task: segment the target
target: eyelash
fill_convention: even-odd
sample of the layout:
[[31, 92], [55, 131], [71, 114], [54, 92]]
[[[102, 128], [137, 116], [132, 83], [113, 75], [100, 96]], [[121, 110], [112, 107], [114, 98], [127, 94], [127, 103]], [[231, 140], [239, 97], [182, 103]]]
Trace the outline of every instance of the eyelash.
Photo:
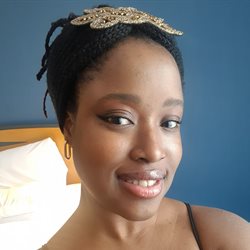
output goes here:
[[[107, 115], [105, 116], [97, 116], [103, 121], [112, 125], [121, 126], [127, 126], [131, 124], [134, 124], [131, 120], [123, 116], [119, 115]], [[179, 128], [181, 124], [181, 121], [175, 120], [168, 120], [161, 123], [161, 127], [165, 128], [163, 129], [173, 130]], [[125, 123], [122, 122], [126, 121], [125, 122]], [[167, 124], [167, 125], [164, 124], [168, 123]], [[172, 127], [171, 125], [172, 123]]]
[[[110, 124], [120, 126], [128, 126], [126, 125], [134, 124], [131, 120], [127, 118], [120, 115], [108, 115], [106, 116], [98, 116], [100, 119]], [[126, 121], [126, 124], [122, 124], [121, 120]]]

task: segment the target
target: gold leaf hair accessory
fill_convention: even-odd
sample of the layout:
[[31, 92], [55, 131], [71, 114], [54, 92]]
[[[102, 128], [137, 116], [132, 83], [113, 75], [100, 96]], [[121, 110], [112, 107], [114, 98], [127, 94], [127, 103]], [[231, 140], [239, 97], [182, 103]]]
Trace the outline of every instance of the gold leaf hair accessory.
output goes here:
[[71, 24], [81, 26], [79, 25], [84, 25], [90, 23], [90, 27], [93, 29], [101, 29], [108, 28], [118, 23], [129, 24], [135, 24], [150, 23], [162, 30], [170, 34], [177, 35], [181, 35], [184, 33], [177, 30], [168, 25], [169, 24], [164, 23], [164, 19], [159, 18], [131, 7], [123, 7], [115, 8], [107, 7], [98, 8], [88, 9], [84, 10], [84, 15], [78, 17], [72, 20], [71, 19]]

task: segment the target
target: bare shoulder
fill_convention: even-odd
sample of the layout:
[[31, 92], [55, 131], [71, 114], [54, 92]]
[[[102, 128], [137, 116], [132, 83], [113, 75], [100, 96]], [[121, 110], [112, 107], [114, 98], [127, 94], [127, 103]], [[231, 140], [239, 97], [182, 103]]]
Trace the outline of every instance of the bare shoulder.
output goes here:
[[[193, 213], [194, 215], [198, 230], [205, 249], [226, 249], [228, 250], [232, 249], [250, 250], [250, 224], [245, 220], [237, 215], [227, 211], [220, 209], [198, 206], [192, 206]], [[210, 245], [213, 244], [213, 246]]]

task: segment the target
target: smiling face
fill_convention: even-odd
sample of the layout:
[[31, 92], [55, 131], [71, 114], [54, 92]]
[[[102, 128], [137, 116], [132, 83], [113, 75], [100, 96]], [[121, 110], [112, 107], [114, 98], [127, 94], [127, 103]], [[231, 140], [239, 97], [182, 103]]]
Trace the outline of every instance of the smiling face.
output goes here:
[[129, 38], [110, 51], [106, 59], [97, 72], [92, 72], [91, 80], [80, 85], [78, 104], [78, 108], [75, 114], [69, 116], [65, 124], [65, 137], [73, 147], [75, 166], [82, 182], [85, 197], [93, 204], [131, 220], [144, 220], [151, 217], [156, 213], [162, 199], [171, 184], [182, 155], [182, 149], [179, 123], [182, 117], [183, 109], [183, 96], [180, 75], [174, 59], [166, 49], [152, 42], [139, 39]]

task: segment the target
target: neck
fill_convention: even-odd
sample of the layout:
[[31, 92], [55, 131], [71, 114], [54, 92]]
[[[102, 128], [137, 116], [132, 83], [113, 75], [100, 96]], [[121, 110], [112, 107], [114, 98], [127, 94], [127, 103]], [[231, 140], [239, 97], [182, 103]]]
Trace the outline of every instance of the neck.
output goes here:
[[88, 231], [93, 235], [110, 238], [120, 241], [124, 241], [142, 238], [150, 232], [154, 231], [154, 229], [157, 223], [158, 213], [144, 220], [133, 220], [127, 219], [114, 212], [109, 210], [102, 206], [89, 195], [83, 193], [77, 212], [78, 216], [82, 221], [82, 225], [88, 225]]

